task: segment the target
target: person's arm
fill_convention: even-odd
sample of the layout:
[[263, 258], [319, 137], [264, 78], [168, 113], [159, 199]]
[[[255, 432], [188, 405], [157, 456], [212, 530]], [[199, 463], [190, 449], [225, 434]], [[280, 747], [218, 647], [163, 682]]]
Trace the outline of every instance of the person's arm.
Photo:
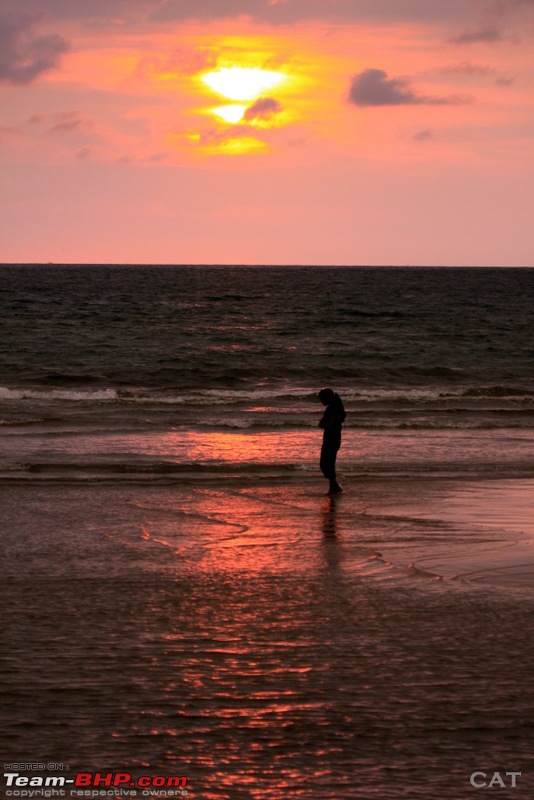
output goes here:
[[335, 424], [336, 420], [336, 415], [333, 413], [327, 410], [319, 423], [319, 428], [326, 429], [331, 427]]

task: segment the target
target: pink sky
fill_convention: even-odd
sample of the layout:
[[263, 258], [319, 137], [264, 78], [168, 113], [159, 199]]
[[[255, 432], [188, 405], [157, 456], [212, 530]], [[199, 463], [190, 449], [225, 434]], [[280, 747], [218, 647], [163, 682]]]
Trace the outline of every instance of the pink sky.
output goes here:
[[431, 265], [532, 265], [534, 261], [533, 209], [534, 135], [534, 4], [527, 0], [182, 0], [2, 0], [0, 15], [0, 66], [1, 262], [398, 264]]

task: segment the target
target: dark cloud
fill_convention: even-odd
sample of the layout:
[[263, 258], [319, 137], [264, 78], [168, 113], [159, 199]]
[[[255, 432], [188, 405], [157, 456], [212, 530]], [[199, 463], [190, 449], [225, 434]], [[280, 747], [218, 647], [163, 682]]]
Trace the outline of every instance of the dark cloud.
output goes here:
[[487, 65], [474, 64], [470, 62], [465, 61], [451, 64], [429, 71], [429, 75], [450, 75], [468, 79], [475, 78], [492, 78], [497, 85], [507, 87], [515, 81], [515, 77], [506, 74], [500, 75], [497, 69]]
[[11, 138], [21, 136], [22, 132], [19, 127], [11, 126], [0, 126], [0, 138]]
[[92, 152], [89, 148], [85, 147], [81, 149], [75, 154], [76, 159], [82, 161], [86, 160], [91, 157], [92, 153]]
[[145, 162], [152, 163], [160, 163], [164, 161], [169, 158], [169, 153], [165, 152], [158, 152], [149, 155], [143, 159]]
[[267, 5], [267, 2], [247, 2], [247, 0], [225, 0], [217, 2], [210, 2], [210, 0], [198, 0], [193, 4], [188, 0], [165, 0], [151, 15], [151, 20], [159, 22], [188, 19], [203, 19], [212, 18], [219, 19], [253, 15], [259, 10], [259, 6]]
[[276, 99], [270, 98], [261, 98], [248, 108], [247, 109], [243, 118], [247, 121], [252, 121], [256, 119], [260, 119], [265, 120], [276, 114], [280, 113], [282, 109], [281, 104]]
[[434, 135], [431, 129], [425, 129], [415, 133], [413, 137], [414, 141], [429, 141], [433, 139]]
[[149, 13], [162, 4], [165, 0], [1, 0], [3, 9], [16, 13], [24, 13], [34, 18], [58, 21], [69, 20], [84, 20], [92, 25], [101, 22], [106, 25], [112, 23], [117, 25], [121, 23], [128, 24], [137, 23], [141, 20], [146, 19]]
[[1, 0], [3, 9], [38, 15], [49, 20], [80, 20], [92, 26], [134, 26], [178, 22], [190, 20], [231, 19], [241, 16], [273, 24], [290, 24], [308, 20], [357, 23], [376, 22], [391, 24], [416, 22], [457, 26], [460, 30], [469, 23], [473, 13], [479, 12], [482, 27], [497, 23], [499, 28], [502, 20], [526, 15], [532, 11], [532, 0], [480, 0], [476, 3], [469, 3], [464, 0], [354, 0], [194, 0], [97, 0]]
[[26, 120], [26, 124], [34, 129], [39, 127], [48, 134], [57, 135], [63, 135], [73, 133], [81, 133], [85, 135], [89, 132], [94, 130], [95, 126], [91, 119], [85, 117], [77, 111], [71, 110], [52, 114], [34, 113]]
[[66, 111], [54, 115], [53, 120], [54, 124], [48, 129], [48, 132], [54, 134], [64, 134], [82, 130], [84, 131], [92, 127], [92, 123], [88, 120], [84, 118], [76, 111]]
[[218, 19], [245, 16], [275, 24], [289, 24], [305, 20], [323, 20], [356, 22], [373, 20], [400, 21], [412, 21], [418, 19], [435, 21], [461, 19], [465, 17], [465, 0], [449, 0], [445, 3], [425, 0], [403, 0], [401, 4], [396, 0], [329, 0], [249, 0], [198, 0], [194, 3], [189, 0], [154, 0], [154, 9], [150, 19], [157, 22], [190, 19]]
[[534, 2], [530, 0], [485, 0], [478, 5], [478, 17], [477, 24], [467, 27], [455, 37], [451, 38], [450, 42], [459, 45], [469, 45], [479, 43], [491, 44], [503, 41], [512, 41], [517, 42], [527, 33], [532, 31], [532, 23], [534, 23]]
[[485, 65], [480, 65], [465, 61], [457, 63], [449, 64], [433, 71], [434, 73], [452, 75], [491, 75], [496, 73], [496, 70], [492, 67]]
[[372, 106], [423, 105], [453, 105], [471, 102], [473, 98], [463, 95], [451, 95], [444, 97], [427, 96], [417, 93], [412, 89], [409, 81], [404, 78], [388, 78], [386, 71], [379, 69], [367, 69], [353, 78], [350, 86], [348, 98], [352, 104], [363, 107]]
[[458, 44], [491, 43], [502, 41], [505, 37], [503, 28], [495, 26], [487, 26], [476, 29], [469, 29], [457, 36], [450, 39], [451, 43]]
[[384, 70], [371, 68], [364, 71], [353, 78], [349, 92], [349, 99], [351, 103], [360, 106], [381, 106], [418, 104], [422, 101], [410, 88], [408, 81], [400, 78], [389, 78]]
[[35, 125], [43, 123], [46, 119], [46, 115], [41, 113], [36, 113], [32, 115], [27, 119], [27, 123], [31, 125]]
[[61, 57], [69, 48], [67, 41], [57, 34], [41, 35], [35, 35], [35, 19], [26, 16], [0, 13], [0, 81], [18, 85], [27, 85], [31, 83], [44, 73], [59, 66]]
[[512, 85], [515, 81], [516, 80], [515, 76], [501, 76], [495, 80], [495, 83], [499, 86], [504, 87], [508, 87]]

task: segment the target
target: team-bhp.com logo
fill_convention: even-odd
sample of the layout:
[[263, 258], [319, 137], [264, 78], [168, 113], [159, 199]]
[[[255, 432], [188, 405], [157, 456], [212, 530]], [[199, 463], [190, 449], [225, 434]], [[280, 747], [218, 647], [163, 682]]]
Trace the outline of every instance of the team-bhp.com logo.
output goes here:
[[89, 797], [88, 789], [99, 789], [99, 796], [131, 797], [135, 798], [148, 797], [175, 798], [187, 795], [188, 778], [181, 776], [146, 776], [134, 777], [128, 772], [102, 773], [79, 772], [71, 778], [57, 776], [22, 775], [18, 772], [4, 772], [7, 797], [32, 798], [50, 796], [36, 791], [37, 786], [41, 789], [55, 789], [59, 797]]

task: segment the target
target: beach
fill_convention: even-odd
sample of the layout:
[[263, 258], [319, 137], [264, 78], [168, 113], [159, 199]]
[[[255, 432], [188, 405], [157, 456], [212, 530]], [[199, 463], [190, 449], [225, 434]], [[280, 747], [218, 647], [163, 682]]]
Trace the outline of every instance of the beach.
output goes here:
[[[501, 797], [531, 798], [534, 788], [532, 720], [534, 531], [531, 510], [534, 487], [534, 383], [531, 376], [530, 301], [534, 270], [10, 266], [0, 268], [0, 503], [2, 510], [2, 678], [5, 686], [2, 737], [5, 769], [22, 782], [4, 785], [5, 800], [37, 788], [47, 797], [156, 796], [224, 800], [291, 797], [348, 800], [463, 799], [497, 787]], [[347, 412], [337, 464], [343, 494], [331, 498], [319, 469], [321, 404], [316, 394], [325, 385], [339, 392]], [[88, 774], [123, 776], [122, 785], [87, 786]], [[148, 776], [179, 783], [152, 783], [145, 796], [137, 781]]]
[[525, 510], [533, 489], [532, 480], [431, 481], [388, 479], [347, 482], [342, 497], [327, 498], [320, 480], [282, 484], [276, 481], [170, 483], [166, 486], [63, 483], [1, 486], [2, 502], [8, 513], [7, 571], [2, 590], [7, 629], [5, 674], [12, 686], [5, 708], [10, 752], [84, 771], [123, 771], [188, 776], [190, 796], [202, 798], [323, 797], [331, 798], [414, 797], [464, 798], [476, 792], [469, 779], [474, 771], [521, 771], [513, 796], [529, 797], [532, 792], [531, 707], [533, 657], [528, 642], [533, 631], [533, 530]]

